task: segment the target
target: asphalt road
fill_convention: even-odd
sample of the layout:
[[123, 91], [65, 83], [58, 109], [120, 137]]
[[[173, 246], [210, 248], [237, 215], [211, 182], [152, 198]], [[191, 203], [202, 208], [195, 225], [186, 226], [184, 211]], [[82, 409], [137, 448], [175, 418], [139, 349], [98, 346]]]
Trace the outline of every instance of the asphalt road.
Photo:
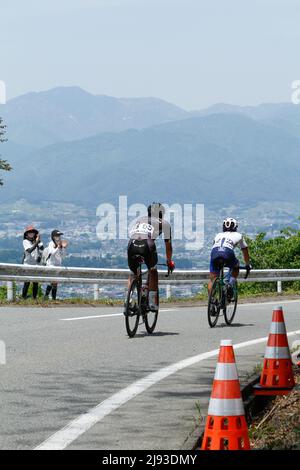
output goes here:
[[[214, 329], [208, 328], [205, 307], [181, 307], [161, 310], [156, 331], [153, 335], [147, 335], [142, 325], [134, 339], [127, 339], [124, 322], [119, 308], [25, 308], [1, 307], [0, 312], [0, 339], [6, 343], [6, 365], [0, 365], [0, 449], [65, 448], [70, 449], [190, 449], [199, 433], [194, 421], [198, 414], [195, 404], [200, 406], [202, 416], [206, 414], [217, 357], [217, 352], [221, 339], [232, 339], [234, 345], [268, 336], [273, 304], [239, 305], [235, 324], [229, 328], [222, 322]], [[262, 362], [266, 344], [265, 340], [249, 345], [241, 345], [235, 351], [240, 379], [243, 383], [254, 366]], [[296, 335], [289, 337], [290, 344], [300, 337], [300, 301], [282, 302], [288, 332], [299, 331]]]

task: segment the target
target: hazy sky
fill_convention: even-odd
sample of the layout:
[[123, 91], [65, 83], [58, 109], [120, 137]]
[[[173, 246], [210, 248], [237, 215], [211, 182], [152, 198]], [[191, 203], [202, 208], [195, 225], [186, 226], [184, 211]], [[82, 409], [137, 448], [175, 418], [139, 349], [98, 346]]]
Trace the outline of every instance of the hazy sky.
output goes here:
[[300, 0], [0, 0], [0, 79], [6, 82], [8, 98], [30, 91], [38, 91], [62, 85], [77, 85], [93, 93], [127, 97], [142, 96], [153, 96], [160, 97], [187, 109], [198, 109], [219, 102], [227, 102], [235, 104], [255, 104], [263, 102], [290, 101], [292, 81], [300, 78]]

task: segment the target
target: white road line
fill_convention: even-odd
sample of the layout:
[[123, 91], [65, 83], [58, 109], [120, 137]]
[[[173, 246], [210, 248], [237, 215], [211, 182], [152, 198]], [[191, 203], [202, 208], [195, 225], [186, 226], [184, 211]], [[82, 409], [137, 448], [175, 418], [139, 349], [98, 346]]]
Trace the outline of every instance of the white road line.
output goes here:
[[280, 298], [277, 300], [267, 302], [249, 303], [239, 303], [238, 305], [238, 309], [242, 307], [247, 307], [271, 305], [273, 306], [285, 304], [294, 303], [299, 303], [300, 301], [300, 299], [286, 300], [280, 300]]
[[[82, 317], [78, 317], [66, 318], [60, 319], [60, 321], [72, 321], [90, 319], [98, 318], [115, 317], [122, 316], [125, 314], [121, 313], [115, 313], [113, 314], [95, 315], [86, 316]], [[175, 309], [162, 309], [158, 312], [165, 312], [179, 310], [174, 308]]]
[[[218, 355], [219, 349], [214, 350], [191, 357], [161, 369], [137, 381], [113, 395], [92, 409], [76, 418], [59, 431], [55, 433], [37, 447], [34, 450], [63, 450], [92, 427], [99, 422], [105, 417], [152, 386], [173, 374], [185, 368], [193, 365], [207, 359]], [[260, 343], [266, 342], [268, 338], [264, 337], [240, 343], [234, 345], [234, 349], [242, 348]], [[300, 334], [300, 330], [288, 333], [288, 337]]]
[[[59, 320], [64, 321], [72, 321], [89, 319], [98, 318], [102, 318], [118, 316], [122, 316], [124, 314], [122, 313], [116, 313], [116, 314], [94, 315], [80, 317], [64, 318]], [[238, 304], [238, 309], [242, 308], [243, 307], [250, 307], [270, 305], [276, 305], [276, 300], [271, 302], [246, 303], [244, 304], [242, 303]], [[202, 305], [203, 306], [180, 306], [179, 308], [175, 308], [163, 309], [159, 312], [178, 311], [182, 309], [204, 309], [207, 307]], [[282, 300], [281, 302], [280, 298], [277, 303], [282, 304], [296, 303], [300, 303], [300, 299], [298, 300]]]

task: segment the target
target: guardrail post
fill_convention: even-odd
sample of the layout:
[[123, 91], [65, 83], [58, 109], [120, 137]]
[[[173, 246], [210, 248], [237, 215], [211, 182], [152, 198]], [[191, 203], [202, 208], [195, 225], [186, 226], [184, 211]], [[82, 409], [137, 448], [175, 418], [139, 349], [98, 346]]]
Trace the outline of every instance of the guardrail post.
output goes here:
[[7, 301], [11, 302], [12, 301], [14, 300], [13, 283], [12, 281], [7, 281]]
[[280, 281], [277, 281], [277, 293], [280, 294], [282, 293], [282, 281], [278, 280]]
[[172, 285], [168, 284], [166, 286], [166, 299], [170, 299], [172, 294], [171, 290], [171, 286]]
[[94, 284], [94, 300], [99, 300], [99, 284]]

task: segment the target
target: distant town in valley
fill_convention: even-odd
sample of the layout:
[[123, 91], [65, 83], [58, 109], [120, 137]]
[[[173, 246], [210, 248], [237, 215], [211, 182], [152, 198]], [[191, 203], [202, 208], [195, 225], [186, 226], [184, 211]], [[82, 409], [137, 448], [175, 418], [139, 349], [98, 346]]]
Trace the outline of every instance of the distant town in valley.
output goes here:
[[[22, 244], [24, 227], [32, 222], [40, 230], [42, 239], [46, 244], [50, 239], [50, 232], [57, 227], [64, 232], [64, 238], [69, 241], [68, 251], [64, 262], [65, 266], [101, 268], [127, 268], [127, 240], [111, 240], [101, 241], [97, 238], [96, 227], [99, 219], [96, 215], [96, 208], [87, 208], [68, 203], [39, 202], [38, 206], [22, 199], [13, 203], [3, 204], [0, 209], [0, 262], [7, 263], [21, 263], [23, 253]], [[221, 210], [205, 208], [204, 233], [204, 247], [199, 250], [185, 250], [186, 240], [174, 240], [174, 257], [178, 269], [208, 269], [208, 263], [212, 240], [215, 234], [220, 228], [220, 223], [223, 217], [233, 213], [239, 220], [241, 231], [251, 237], [255, 237], [259, 232], [265, 232], [267, 237], [272, 237], [280, 234], [280, 229], [290, 226], [296, 229], [300, 229], [300, 221], [298, 217], [298, 205], [290, 203], [281, 203], [277, 205], [269, 203], [261, 203], [254, 207], [229, 207]], [[66, 285], [60, 288], [60, 297], [92, 297], [93, 286]], [[119, 285], [102, 285], [100, 289], [101, 295], [105, 297], [122, 298], [124, 294], [124, 288]], [[172, 293], [178, 297], [195, 293], [199, 290], [199, 286], [172, 286]], [[158, 250], [163, 253], [161, 239], [158, 243]], [[160, 262], [164, 262], [164, 258], [160, 258]]]

